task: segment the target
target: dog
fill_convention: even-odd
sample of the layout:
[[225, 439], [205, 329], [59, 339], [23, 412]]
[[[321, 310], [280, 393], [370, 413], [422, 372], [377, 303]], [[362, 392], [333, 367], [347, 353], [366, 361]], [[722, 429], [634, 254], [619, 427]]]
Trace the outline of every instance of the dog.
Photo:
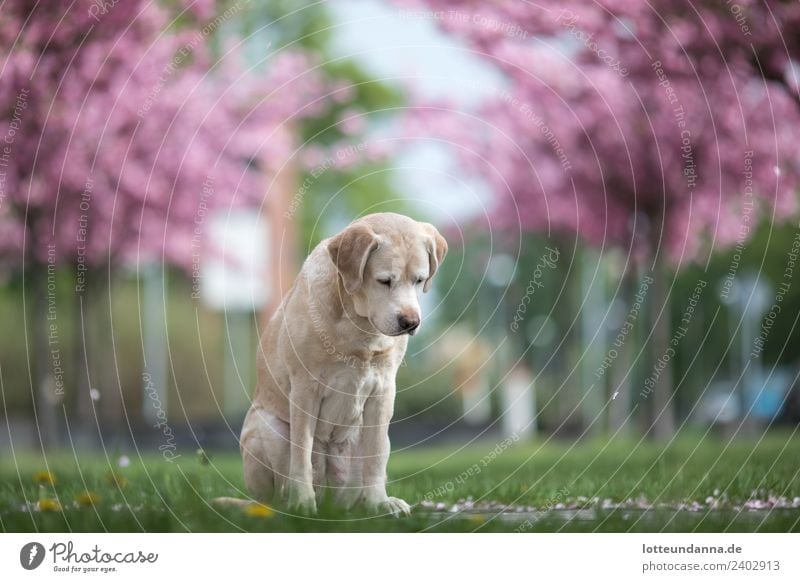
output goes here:
[[296, 280], [267, 325], [260, 342], [258, 358], [258, 384], [240, 436], [245, 485], [254, 498], [268, 503], [277, 497], [295, 511], [312, 515], [325, 491], [329, 491], [334, 502], [349, 509], [361, 504], [370, 512], [395, 515], [410, 514], [409, 503], [386, 493], [386, 470], [390, 449], [388, 427], [393, 414], [397, 371], [405, 355], [409, 339], [422, 324], [418, 293], [427, 291], [448, 250], [447, 242], [435, 227], [395, 213], [379, 213], [361, 217], [336, 236], [322, 241], [306, 259]]

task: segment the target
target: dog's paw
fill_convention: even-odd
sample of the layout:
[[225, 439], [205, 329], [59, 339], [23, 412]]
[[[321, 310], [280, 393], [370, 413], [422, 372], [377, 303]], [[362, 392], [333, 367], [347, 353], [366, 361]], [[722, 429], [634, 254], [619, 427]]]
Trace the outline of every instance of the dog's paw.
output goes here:
[[294, 513], [302, 515], [315, 515], [317, 511], [316, 502], [313, 498], [309, 500], [305, 499], [301, 500], [289, 500], [289, 510]]
[[387, 498], [369, 503], [367, 503], [367, 507], [371, 512], [379, 514], [388, 514], [394, 517], [399, 517], [403, 515], [409, 515], [411, 512], [411, 508], [409, 504], [402, 499], [394, 497], [385, 497]]
[[313, 490], [309, 493], [299, 489], [291, 489], [289, 497], [288, 504], [290, 511], [305, 515], [311, 515], [316, 514], [317, 509], [315, 496]]
[[389, 497], [381, 506], [395, 517], [399, 517], [402, 515], [410, 515], [411, 511], [411, 507], [405, 500], [394, 497]]

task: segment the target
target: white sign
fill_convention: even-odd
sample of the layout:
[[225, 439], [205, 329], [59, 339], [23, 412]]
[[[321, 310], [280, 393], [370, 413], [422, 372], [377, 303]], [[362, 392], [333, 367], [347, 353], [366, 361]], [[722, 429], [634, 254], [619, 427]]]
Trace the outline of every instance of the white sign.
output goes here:
[[269, 299], [270, 291], [267, 276], [269, 256], [268, 225], [262, 220], [258, 211], [253, 209], [218, 210], [210, 216], [208, 235], [205, 242], [201, 282], [201, 296], [205, 303], [213, 309], [232, 311], [252, 311], [263, 307]]

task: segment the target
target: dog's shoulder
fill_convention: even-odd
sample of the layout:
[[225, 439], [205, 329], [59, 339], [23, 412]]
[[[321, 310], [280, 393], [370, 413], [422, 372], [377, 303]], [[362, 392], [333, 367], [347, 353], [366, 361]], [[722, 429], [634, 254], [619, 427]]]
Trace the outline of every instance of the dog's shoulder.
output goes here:
[[312, 285], [327, 284], [336, 277], [336, 269], [328, 253], [328, 246], [330, 239], [324, 239], [313, 249], [304, 262], [299, 276], [304, 279], [307, 284]]

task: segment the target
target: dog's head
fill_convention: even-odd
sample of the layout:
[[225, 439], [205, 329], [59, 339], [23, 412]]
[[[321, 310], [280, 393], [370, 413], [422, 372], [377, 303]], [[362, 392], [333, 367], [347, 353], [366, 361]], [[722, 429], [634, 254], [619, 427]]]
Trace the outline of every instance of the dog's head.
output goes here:
[[420, 291], [427, 292], [431, 286], [431, 281], [447, 253], [448, 247], [444, 238], [432, 224], [418, 222], [399, 214], [381, 213], [366, 216], [356, 221], [328, 242], [328, 252], [337, 269], [345, 291], [352, 298], [357, 314], [367, 318], [378, 331], [389, 336], [415, 333], [421, 324], [421, 314], [418, 295]]

